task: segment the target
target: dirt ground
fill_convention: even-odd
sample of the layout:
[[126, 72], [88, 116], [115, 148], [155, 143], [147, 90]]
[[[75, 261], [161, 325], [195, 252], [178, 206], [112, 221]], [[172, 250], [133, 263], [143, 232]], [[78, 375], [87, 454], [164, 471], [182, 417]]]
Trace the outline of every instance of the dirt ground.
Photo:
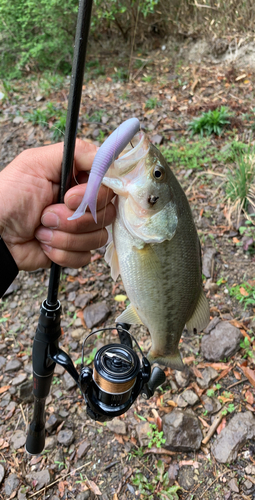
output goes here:
[[[32, 343], [37, 324], [41, 302], [46, 298], [49, 274], [47, 269], [31, 273], [20, 272], [13, 292], [1, 301], [0, 339], [1, 355], [8, 362], [20, 361], [8, 372], [4, 363], [1, 373], [0, 408], [2, 415], [0, 439], [0, 462], [4, 469], [0, 498], [69, 499], [82, 500], [96, 498], [110, 500], [178, 498], [174, 496], [162, 496], [162, 482], [157, 477], [157, 462], [161, 459], [172, 484], [180, 484], [179, 500], [227, 500], [255, 498], [255, 479], [247, 471], [247, 467], [255, 465], [255, 441], [246, 442], [234, 462], [225, 464], [218, 463], [210, 451], [216, 434], [196, 452], [174, 452], [165, 448], [141, 447], [138, 424], [145, 421], [155, 424], [174, 407], [166, 403], [184, 390], [177, 383], [174, 370], [166, 370], [167, 380], [149, 401], [139, 398], [114, 427], [95, 422], [88, 418], [84, 401], [78, 390], [72, 386], [61, 368], [57, 368], [46, 410], [48, 424], [46, 450], [38, 457], [30, 457], [24, 449], [24, 438], [32, 413], [31, 397], [21, 398], [20, 383], [31, 383]], [[106, 67], [103, 75], [87, 77], [84, 84], [78, 136], [99, 143], [122, 121], [131, 116], [137, 116], [154, 144], [169, 147], [183, 138], [187, 144], [195, 143], [188, 130], [189, 122], [204, 111], [225, 105], [234, 113], [231, 123], [222, 136], [210, 136], [210, 145], [217, 152], [224, 151], [230, 141], [254, 142], [254, 71], [245, 61], [213, 59], [203, 56], [195, 61], [186, 55], [188, 43], [174, 49], [172, 41], [151, 53], [135, 53], [132, 61], [132, 79], [120, 81], [120, 71], [127, 54], [115, 54], [113, 64]], [[192, 208], [204, 254], [209, 247], [215, 250], [212, 261], [211, 278], [216, 287], [207, 289], [211, 317], [232, 321], [252, 337], [254, 333], [254, 310], [251, 305], [246, 309], [227, 291], [236, 283], [255, 278], [255, 254], [246, 252], [236, 242], [240, 235], [236, 227], [228, 224], [225, 185], [226, 164], [215, 154], [198, 169], [177, 163], [170, 165], [185, 190]], [[90, 292], [89, 304], [104, 302], [109, 310], [109, 317], [98, 326], [114, 326], [114, 319], [126, 306], [115, 298], [125, 294], [121, 280], [113, 283], [102, 250], [94, 252], [91, 264], [76, 271], [63, 269], [59, 297], [61, 303], [63, 336], [60, 344], [71, 356], [74, 361], [80, 358], [83, 339], [90, 331], [84, 322], [83, 307], [77, 306], [80, 297]], [[57, 109], [66, 108], [69, 84], [67, 80], [62, 89], [43, 93], [39, 78], [28, 80], [13, 83], [1, 105], [0, 126], [1, 150], [1, 168], [5, 167], [22, 149], [51, 144], [54, 118], [48, 127], [36, 125], [26, 120], [26, 114], [53, 101]], [[222, 391], [230, 391], [236, 413], [245, 410], [254, 411], [255, 387], [243, 375], [239, 365], [243, 362], [244, 351], [240, 350], [230, 359], [224, 360], [226, 369], [218, 371]], [[201, 335], [184, 335], [180, 350], [190, 367], [203, 368], [205, 361], [200, 352]], [[211, 417], [205, 415], [201, 397], [206, 391], [198, 392], [199, 401], [192, 409], [200, 419], [205, 436], [212, 423]], [[96, 340], [87, 345], [85, 352], [87, 359], [93, 349], [117, 339], [115, 331], [97, 335]], [[139, 471], [154, 486], [151, 493], [142, 492], [133, 480]], [[149, 340], [146, 328], [131, 328], [141, 346], [148, 352]], [[108, 55], [102, 50], [97, 56], [98, 66], [102, 67]], [[59, 437], [62, 430], [67, 432], [61, 444]], [[247, 364], [254, 370], [254, 362], [250, 357]], [[193, 370], [192, 388], [196, 387]], [[6, 491], [7, 478], [12, 484]], [[225, 425], [233, 415], [227, 414]]]

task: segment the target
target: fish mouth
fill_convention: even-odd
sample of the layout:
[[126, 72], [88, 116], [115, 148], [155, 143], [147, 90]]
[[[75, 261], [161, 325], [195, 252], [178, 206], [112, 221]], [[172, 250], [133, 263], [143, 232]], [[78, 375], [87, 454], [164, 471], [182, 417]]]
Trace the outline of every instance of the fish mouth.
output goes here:
[[113, 162], [107, 173], [107, 176], [104, 177], [102, 183], [108, 187], [112, 188], [116, 194], [123, 194], [123, 191], [125, 191], [125, 185], [123, 177], [132, 172], [139, 162], [145, 158], [149, 151], [150, 144], [143, 131], [139, 131], [133, 138], [131, 143], [125, 148], [121, 154], [118, 159]]

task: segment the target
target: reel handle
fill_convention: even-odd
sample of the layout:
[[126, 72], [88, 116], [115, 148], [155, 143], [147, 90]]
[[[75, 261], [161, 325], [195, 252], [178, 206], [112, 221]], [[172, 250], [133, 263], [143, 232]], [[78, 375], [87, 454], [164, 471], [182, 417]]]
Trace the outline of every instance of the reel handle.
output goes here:
[[157, 388], [165, 382], [166, 378], [165, 374], [163, 370], [156, 366], [153, 370], [151, 374], [151, 376], [147, 384], [145, 384], [142, 390], [142, 395], [144, 398], [148, 399], [153, 396], [154, 393]]

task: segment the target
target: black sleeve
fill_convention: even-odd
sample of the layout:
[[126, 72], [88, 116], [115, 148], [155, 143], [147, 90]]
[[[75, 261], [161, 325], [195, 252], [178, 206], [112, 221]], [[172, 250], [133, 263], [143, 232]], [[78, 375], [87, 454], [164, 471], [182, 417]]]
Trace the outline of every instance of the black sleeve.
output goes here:
[[12, 256], [4, 242], [0, 236], [0, 299], [18, 274], [19, 271], [15, 261]]

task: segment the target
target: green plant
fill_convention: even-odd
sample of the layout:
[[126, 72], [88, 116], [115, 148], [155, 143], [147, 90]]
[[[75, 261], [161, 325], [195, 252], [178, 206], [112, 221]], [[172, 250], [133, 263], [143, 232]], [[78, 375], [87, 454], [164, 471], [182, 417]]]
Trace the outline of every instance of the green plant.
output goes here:
[[[88, 356], [84, 356], [84, 364], [87, 365], [91, 364], [94, 360], [95, 355], [96, 355], [97, 350], [96, 346]], [[81, 364], [82, 360], [82, 357], [80, 357], [74, 362], [76, 365]]]
[[56, 142], [60, 140], [64, 134], [66, 123], [66, 110], [58, 109], [52, 102], [48, 102], [46, 107], [41, 109], [39, 108], [35, 110], [31, 113], [26, 113], [25, 117], [27, 121], [31, 121], [32, 123], [43, 127], [53, 129], [53, 140]]
[[212, 397], [216, 394], [215, 393], [214, 389], [208, 389], [206, 394], [207, 394], [208, 397]]
[[239, 217], [242, 211], [249, 217], [247, 210], [249, 205], [255, 210], [255, 190], [254, 186], [255, 174], [255, 153], [254, 148], [249, 148], [246, 153], [236, 153], [234, 157], [234, 166], [229, 167], [227, 175], [226, 193], [230, 206], [230, 214], [235, 213]]
[[154, 98], [152, 97], [148, 99], [145, 104], [145, 109], [149, 109], [149, 110], [153, 109], [158, 106], [160, 105], [160, 104], [157, 98], [156, 97]]
[[0, 27], [1, 37], [0, 41], [1, 51], [1, 63], [0, 76], [6, 78], [6, 74], [9, 78], [17, 78], [32, 68], [40, 71], [51, 68], [55, 70], [66, 71], [70, 72], [73, 49], [73, 43], [78, 7], [76, 0], [66, 0], [63, 8], [62, 3], [55, 0], [15, 0], [1, 0], [0, 7]]
[[162, 154], [169, 163], [176, 166], [183, 167], [189, 169], [201, 169], [208, 165], [211, 166], [212, 162], [212, 158], [219, 161], [221, 157], [216, 148], [211, 143], [210, 139], [206, 138], [202, 138], [197, 141], [191, 140], [189, 141], [185, 138], [181, 138], [180, 140], [172, 143], [170, 147], [168, 145], [167, 147], [163, 146], [160, 149]]
[[255, 279], [244, 282], [239, 285], [232, 285], [234, 286], [228, 288], [230, 296], [232, 296], [241, 303], [244, 304], [244, 311], [250, 305], [254, 305], [255, 303]]
[[249, 341], [248, 337], [244, 337], [240, 342], [240, 346], [243, 350], [244, 348], [244, 353], [243, 358], [249, 358], [247, 357], [253, 358], [255, 357], [253, 349], [253, 345], [254, 337], [252, 337]]
[[188, 126], [188, 130], [190, 130], [192, 135], [199, 134], [202, 138], [204, 135], [209, 135], [213, 134], [220, 136], [222, 133], [226, 125], [230, 123], [229, 119], [231, 115], [228, 109], [222, 105], [220, 109], [211, 110], [202, 114], [202, 116], [193, 120]]
[[150, 480], [144, 475], [139, 471], [132, 480], [133, 484], [138, 487], [140, 494], [143, 495], [143, 498], [147, 498], [149, 500], [154, 500], [154, 494], [156, 487], [157, 489], [157, 498], [160, 500], [166, 500], [164, 499], [173, 500], [178, 500], [178, 496], [177, 491], [181, 489], [178, 485], [170, 485], [169, 477], [167, 472], [164, 472], [165, 466], [163, 460], [158, 460], [155, 466], [156, 472], [155, 476]]
[[149, 433], [148, 431], [148, 436], [150, 439], [150, 440], [148, 444], [148, 448], [150, 448], [154, 445], [156, 445], [157, 448], [161, 448], [163, 444], [164, 444], [166, 440], [163, 437], [163, 431], [159, 431], [156, 425], [154, 424], [150, 424], [151, 431]]

